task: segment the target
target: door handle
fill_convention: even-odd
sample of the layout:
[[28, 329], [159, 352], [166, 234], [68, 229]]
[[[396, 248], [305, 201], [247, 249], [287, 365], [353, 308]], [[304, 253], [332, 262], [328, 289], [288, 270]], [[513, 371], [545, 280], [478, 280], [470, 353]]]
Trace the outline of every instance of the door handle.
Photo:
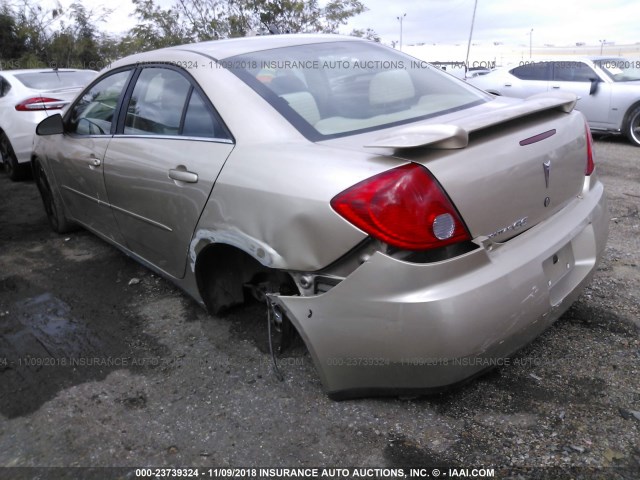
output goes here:
[[169, 170], [169, 178], [178, 181], [188, 183], [196, 183], [198, 180], [198, 176], [196, 173], [185, 170], [187, 169], [183, 169], [177, 168], [179, 169], [173, 169]]
[[101, 160], [94, 155], [95, 154], [90, 154], [89, 157], [88, 165], [91, 167], [99, 167], [101, 164]]
[[555, 89], [559, 89], [562, 88], [558, 85], [553, 85], [552, 88]]
[[513, 85], [510, 83], [505, 83], [504, 86], [506, 87], [510, 87]]

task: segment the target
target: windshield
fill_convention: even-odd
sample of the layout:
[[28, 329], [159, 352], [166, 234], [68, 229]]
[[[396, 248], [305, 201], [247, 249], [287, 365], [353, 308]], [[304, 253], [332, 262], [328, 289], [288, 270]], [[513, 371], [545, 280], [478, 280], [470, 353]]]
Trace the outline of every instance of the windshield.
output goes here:
[[28, 88], [39, 90], [49, 90], [78, 87], [86, 86], [97, 74], [97, 72], [91, 71], [58, 71], [52, 70], [50, 71], [40, 71], [17, 74], [14, 76]]
[[618, 58], [597, 60], [593, 62], [600, 67], [614, 82], [636, 81], [640, 80], [640, 61]]
[[431, 65], [375, 43], [345, 41], [295, 46], [242, 55], [221, 61], [222, 65], [230, 69], [264, 98], [308, 138], [314, 140], [389, 127], [447, 113], [477, 105], [488, 101], [488, 97], [481, 92], [446, 74]]

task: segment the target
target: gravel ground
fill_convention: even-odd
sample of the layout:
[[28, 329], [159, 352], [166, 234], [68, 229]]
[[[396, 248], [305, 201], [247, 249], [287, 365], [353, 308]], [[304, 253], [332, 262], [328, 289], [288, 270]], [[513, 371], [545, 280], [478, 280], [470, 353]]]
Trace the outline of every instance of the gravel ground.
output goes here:
[[[502, 366], [466, 385], [440, 395], [420, 398], [390, 398], [334, 402], [326, 397], [307, 352], [300, 345], [278, 360], [285, 381], [275, 378], [266, 346], [263, 307], [252, 305], [223, 319], [210, 316], [174, 287], [84, 230], [61, 237], [50, 232], [34, 182], [14, 183], [0, 177], [0, 467], [0, 478], [88, 478], [89, 472], [68, 467], [369, 467], [399, 469], [439, 467], [445, 476], [456, 476], [456, 468], [495, 468], [495, 478], [581, 478], [640, 479], [640, 214], [640, 150], [615, 137], [596, 138], [597, 169], [607, 188], [612, 218], [609, 245], [594, 280], [573, 307], [548, 331]], [[136, 478], [133, 472], [101, 471], [96, 478]], [[60, 470], [27, 470], [14, 467], [66, 467]]]

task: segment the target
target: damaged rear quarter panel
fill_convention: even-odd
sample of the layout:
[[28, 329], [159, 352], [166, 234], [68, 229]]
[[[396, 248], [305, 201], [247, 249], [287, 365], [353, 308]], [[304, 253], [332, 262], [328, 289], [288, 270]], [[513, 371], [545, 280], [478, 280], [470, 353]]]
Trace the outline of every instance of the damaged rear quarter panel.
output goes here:
[[197, 254], [210, 242], [228, 243], [246, 252], [262, 264], [271, 268], [298, 271], [317, 271], [338, 260], [368, 236], [334, 212], [330, 205], [331, 198], [345, 189], [369, 177], [407, 162], [400, 160], [371, 154], [340, 150], [302, 140], [279, 145], [277, 151], [273, 146], [262, 144], [238, 145], [232, 153], [217, 181], [200, 220], [190, 250], [192, 267]]

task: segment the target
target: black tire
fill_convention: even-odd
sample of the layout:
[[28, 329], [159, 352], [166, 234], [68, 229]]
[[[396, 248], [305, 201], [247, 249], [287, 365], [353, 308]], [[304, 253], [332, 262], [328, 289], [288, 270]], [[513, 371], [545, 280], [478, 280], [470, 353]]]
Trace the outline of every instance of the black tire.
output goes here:
[[35, 181], [41, 196], [50, 226], [54, 232], [62, 234], [77, 229], [76, 225], [66, 217], [63, 203], [57, 194], [52, 190], [44, 169], [38, 160], [33, 160], [33, 173]]
[[628, 115], [624, 131], [625, 134], [631, 143], [635, 146], [640, 147], [640, 106], [634, 106]]
[[5, 133], [3, 131], [0, 135], [0, 152], [8, 177], [13, 181], [19, 181], [25, 179], [28, 175], [28, 164], [22, 164], [18, 163], [16, 156], [9, 140]]

